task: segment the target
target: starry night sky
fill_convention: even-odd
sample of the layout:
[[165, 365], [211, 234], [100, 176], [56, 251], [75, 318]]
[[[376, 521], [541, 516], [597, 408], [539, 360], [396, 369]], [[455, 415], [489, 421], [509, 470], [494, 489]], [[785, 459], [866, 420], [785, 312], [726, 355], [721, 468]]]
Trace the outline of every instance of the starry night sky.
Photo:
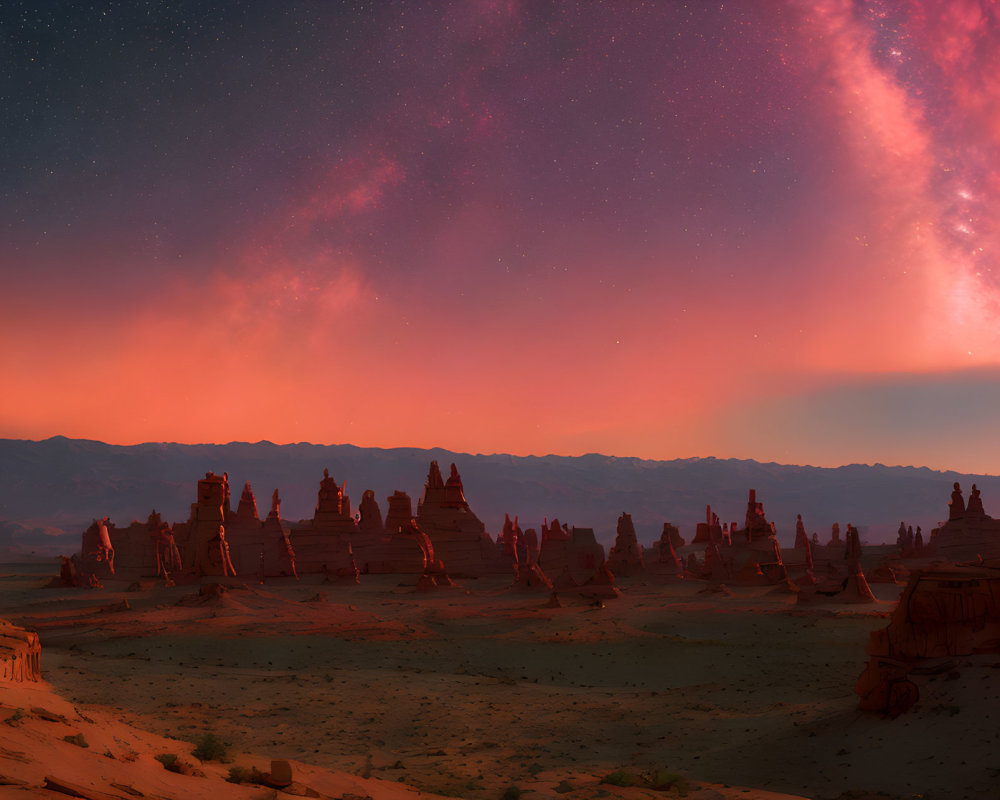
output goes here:
[[4, 3], [0, 11], [0, 265], [5, 289], [0, 295], [0, 437], [38, 439], [57, 434], [115, 442], [268, 440], [429, 447], [478, 452], [740, 457], [821, 465], [874, 461], [1000, 473], [1000, 342], [997, 323], [1000, 294], [1000, 9], [986, 0], [887, 2], [551, 2]]

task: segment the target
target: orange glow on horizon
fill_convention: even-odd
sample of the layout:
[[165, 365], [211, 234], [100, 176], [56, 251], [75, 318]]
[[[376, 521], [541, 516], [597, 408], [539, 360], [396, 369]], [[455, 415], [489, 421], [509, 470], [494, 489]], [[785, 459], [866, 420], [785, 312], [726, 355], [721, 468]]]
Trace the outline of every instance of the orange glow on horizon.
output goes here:
[[[290, 76], [275, 68], [273, 88], [234, 76], [231, 96], [210, 85], [170, 102], [185, 124], [153, 131], [150, 147], [108, 156], [118, 140], [154, 129], [129, 112], [88, 139], [54, 104], [73, 155], [51, 146], [59, 131], [25, 130], [0, 253], [10, 284], [0, 301], [0, 437], [44, 438], [57, 434], [121, 443], [259, 441], [431, 447], [517, 454], [607, 454], [661, 459], [705, 455], [824, 464], [881, 460], [996, 471], [985, 448], [988, 406], [964, 401], [962, 390], [989, 396], [1000, 360], [999, 172], [997, 144], [1000, 53], [992, 17], [977, 7], [921, 0], [885, 23], [840, 0], [791, 1], [771, 7], [637, 5], [622, 13], [586, 4], [547, 20], [527, 6], [451, 8], [446, 29], [430, 11], [418, 8], [392, 54], [385, 39], [296, 42], [310, 70]], [[947, 384], [964, 412], [944, 421], [924, 414]], [[391, 8], [373, 12], [369, 30], [394, 16]]]

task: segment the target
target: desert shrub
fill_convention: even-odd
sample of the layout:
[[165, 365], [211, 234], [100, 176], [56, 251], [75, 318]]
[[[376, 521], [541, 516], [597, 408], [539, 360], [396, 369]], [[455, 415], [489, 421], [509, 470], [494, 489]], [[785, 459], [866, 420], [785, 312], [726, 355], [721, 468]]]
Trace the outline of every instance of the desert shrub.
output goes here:
[[650, 775], [650, 783], [652, 788], [660, 790], [674, 789], [683, 796], [686, 795], [690, 787], [687, 779], [683, 774], [671, 771], [663, 770], [658, 770]]
[[227, 754], [227, 749], [224, 743], [216, 736], [212, 733], [206, 733], [201, 737], [192, 753], [197, 758], [202, 762], [209, 761], [224, 761]]
[[226, 781], [233, 783], [240, 783], [259, 784], [266, 783], [270, 777], [268, 773], [259, 771], [255, 766], [248, 769], [241, 766], [234, 766], [229, 768], [229, 776]]
[[518, 800], [521, 796], [521, 789], [513, 784], [505, 790], [502, 796], [502, 800]]
[[155, 760], [159, 761], [168, 771], [177, 772], [179, 771], [177, 762], [178, 758], [177, 754], [169, 753], [164, 754], [158, 754], [154, 756]]
[[622, 787], [632, 786], [636, 784], [636, 777], [622, 770], [618, 770], [605, 776], [601, 779], [601, 783]]
[[78, 733], [74, 735], [68, 735], [63, 737], [64, 741], [71, 743], [83, 748], [89, 747], [89, 745], [82, 733]]
[[229, 772], [228, 782], [238, 784], [245, 783], [249, 781], [252, 774], [251, 770], [238, 765], [230, 767]]

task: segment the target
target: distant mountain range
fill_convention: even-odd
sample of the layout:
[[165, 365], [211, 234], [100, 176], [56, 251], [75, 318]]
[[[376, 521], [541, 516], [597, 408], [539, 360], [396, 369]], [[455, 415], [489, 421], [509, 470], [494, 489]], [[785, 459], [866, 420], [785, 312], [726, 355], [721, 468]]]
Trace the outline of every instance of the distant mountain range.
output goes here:
[[397, 489], [410, 493], [415, 511], [431, 460], [437, 460], [446, 476], [452, 461], [459, 467], [469, 505], [494, 535], [501, 529], [505, 513], [519, 516], [521, 528], [539, 528], [543, 518], [594, 529], [606, 546], [613, 541], [618, 515], [630, 512], [641, 542], [657, 540], [665, 520], [676, 524], [690, 541], [708, 503], [724, 522], [743, 522], [749, 489], [755, 489], [769, 520], [775, 521], [782, 545], [793, 543], [796, 514], [802, 514], [807, 531], [827, 541], [833, 522], [855, 524], [868, 542], [894, 541], [900, 521], [923, 526], [924, 535], [945, 518], [953, 481], [960, 482], [967, 497], [973, 481], [980, 487], [987, 512], [1000, 511], [1000, 477], [936, 471], [927, 468], [850, 465], [831, 469], [731, 459], [699, 458], [657, 461], [592, 454], [576, 457], [550, 456], [468, 455], [439, 449], [363, 448], [350, 445], [274, 444], [269, 442], [189, 445], [161, 443], [122, 446], [56, 437], [42, 441], [0, 439], [0, 546], [9, 550], [70, 553], [79, 548], [79, 534], [93, 519], [108, 515], [119, 527], [147, 517], [154, 508], [170, 523], [187, 520], [198, 480], [207, 472], [228, 472], [235, 506], [245, 481], [250, 480], [262, 516], [269, 509], [272, 490], [279, 489], [283, 519], [311, 518], [324, 468], [346, 488], [355, 510], [365, 489], [373, 489], [384, 516], [387, 497]]

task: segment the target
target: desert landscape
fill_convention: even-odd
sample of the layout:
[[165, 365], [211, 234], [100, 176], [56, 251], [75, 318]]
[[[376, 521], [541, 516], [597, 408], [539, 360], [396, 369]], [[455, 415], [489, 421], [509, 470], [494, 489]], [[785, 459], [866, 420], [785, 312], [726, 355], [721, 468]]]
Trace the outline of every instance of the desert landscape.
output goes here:
[[1000, 4], [994, 0], [779, 0], [736, 2], [509, 0], [226, 0], [59, 3], [0, 2], [3, 107], [0, 209], [0, 798], [327, 800], [689, 798], [693, 800], [997, 800], [1000, 796], [1000, 223]]
[[750, 489], [743, 521], [723, 524], [709, 506], [689, 541], [667, 522], [658, 541], [643, 547], [628, 513], [621, 514], [613, 546], [607, 552], [590, 531], [545, 520], [540, 536], [507, 517], [494, 538], [471, 510], [456, 465], [446, 481], [432, 460], [415, 515], [405, 492], [393, 493], [385, 519], [369, 490], [355, 516], [345, 488], [324, 471], [311, 520], [282, 521], [278, 490], [263, 521], [248, 482], [234, 510], [226, 474], [200, 477], [187, 522], [167, 523], [157, 514], [119, 529], [106, 516], [87, 527], [73, 556], [4, 567], [0, 612], [9, 622], [10, 663], [0, 693], [9, 727], [0, 754], [10, 792], [62, 787], [83, 797], [174, 796], [267, 792], [344, 798], [425, 795], [469, 798], [624, 797], [986, 798], [999, 781], [991, 719], [1000, 709], [992, 678], [1000, 663], [997, 555], [1000, 523], [987, 514], [977, 486], [966, 496], [956, 481], [947, 504], [948, 521], [928, 534], [900, 523], [896, 544], [862, 546], [855, 526], [835, 524], [825, 545], [797, 519], [795, 546], [783, 549], [755, 491]]
[[[435, 592], [416, 592], [416, 580], [382, 575], [351, 583], [280, 579], [259, 585], [230, 582], [225, 590], [204, 592], [199, 581], [167, 588], [148, 580], [129, 591], [122, 581], [106, 581], [103, 590], [49, 588], [51, 565], [17, 566], [3, 572], [3, 615], [38, 631], [43, 643], [43, 676], [70, 719], [107, 718], [153, 734], [131, 743], [104, 740], [86, 726], [94, 758], [105, 748], [108, 764], [125, 771], [129, 749], [141, 753], [144, 768], [119, 781], [152, 796], [187, 796], [205, 779], [182, 776], [183, 784], [167, 787], [153, 756], [167, 752], [185, 755], [206, 732], [222, 738], [236, 764], [266, 770], [268, 758], [293, 760], [297, 779], [331, 796], [393, 797], [404, 787], [429, 795], [495, 799], [514, 785], [527, 797], [663, 797], [663, 792], [698, 797], [991, 797], [998, 779], [993, 737], [1000, 696], [992, 687], [998, 655], [969, 657], [945, 672], [920, 678], [920, 701], [912, 711], [893, 719], [860, 711], [852, 689], [864, 665], [868, 633], [885, 626], [901, 586], [880, 584], [875, 605], [798, 604], [794, 594], [756, 586], [706, 593], [703, 581], [657, 586], [645, 581], [621, 582], [621, 596], [607, 602], [563, 599], [554, 608], [548, 593], [519, 590], [502, 578], [468, 580]], [[606, 784], [659, 774], [674, 783], [663, 790]], [[32, 702], [7, 685], [0, 692], [8, 716]], [[4, 734], [7, 750], [32, 751], [20, 727]], [[323, 783], [307, 764], [341, 775], [341, 784]], [[77, 783], [88, 782], [60, 755], [58, 765]], [[17, 777], [20, 764], [7, 760], [0, 772]], [[78, 721], [56, 731], [83, 729]]]

